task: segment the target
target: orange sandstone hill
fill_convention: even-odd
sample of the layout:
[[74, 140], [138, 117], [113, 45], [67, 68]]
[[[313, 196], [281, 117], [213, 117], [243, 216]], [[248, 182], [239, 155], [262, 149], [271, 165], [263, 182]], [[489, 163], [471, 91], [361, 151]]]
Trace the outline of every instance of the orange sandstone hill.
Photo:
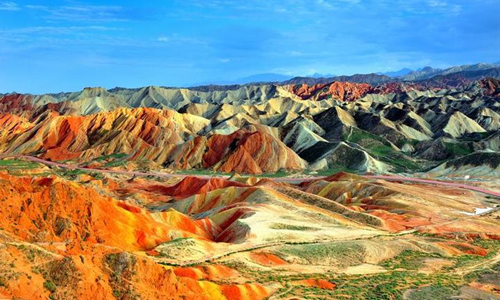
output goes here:
[[184, 169], [188, 169], [194, 167], [200, 167], [208, 169], [212, 169], [227, 173], [234, 172], [238, 172], [258, 174], [265, 172], [276, 172], [279, 170], [300, 170], [305, 168], [306, 164], [296, 153], [275, 137], [265, 132], [259, 131], [251, 132], [245, 129], [241, 129], [229, 135], [224, 135], [216, 134], [209, 137], [199, 137], [181, 146], [173, 156], [174, 161], [172, 166]]
[[275, 172], [281, 169], [298, 170], [305, 168], [305, 162], [277, 138], [265, 132], [253, 132], [243, 129], [228, 136], [220, 135], [202, 136], [189, 140], [210, 125], [207, 119], [187, 114], [181, 114], [174, 111], [145, 108], [137, 109], [122, 109], [86, 116], [68, 116], [49, 111], [32, 120], [17, 116], [5, 114], [0, 118], [0, 123], [5, 125], [0, 129], [0, 152], [14, 154], [29, 154], [38, 153], [41, 158], [55, 161], [73, 159], [88, 161], [107, 155], [119, 153], [127, 155], [129, 160], [148, 160], [182, 169], [201, 168], [211, 168], [224, 172], [239, 172], [252, 173]]
[[[53, 177], [36, 179], [25, 177], [16, 177], [0, 174], [0, 212], [2, 216], [0, 223], [0, 259], [0, 297], [31, 299], [46, 299], [50, 295], [51, 299], [133, 299], [139, 297], [143, 299], [263, 299], [269, 295], [269, 290], [261, 285], [232, 283], [218, 284], [184, 276], [173, 269], [156, 264], [142, 253], [174, 239], [191, 238], [206, 244], [211, 241], [218, 227], [207, 219], [194, 220], [174, 210], [152, 213], [140, 207], [101, 195], [91, 188]], [[224, 272], [235, 272], [226, 268]]]
[[[388, 296], [397, 296], [442, 280], [449, 284], [479, 292], [494, 293], [496, 285], [478, 285], [490, 281], [468, 275], [497, 263], [500, 235], [497, 209], [483, 215], [469, 214], [476, 207], [482, 207], [492, 199], [478, 193], [457, 188], [393, 182], [342, 173], [301, 184], [281, 183], [268, 178], [253, 184], [244, 184], [218, 178], [155, 178], [107, 174], [71, 176], [56, 172], [52, 175], [12, 176], [3, 172], [0, 178], [0, 297], [34, 299], [136, 299], [253, 299], [303, 297], [316, 298], [320, 297], [335, 298], [346, 294], [368, 298], [381, 281], [400, 284], [395, 288], [376, 292]], [[369, 286], [359, 287], [360, 280]]]

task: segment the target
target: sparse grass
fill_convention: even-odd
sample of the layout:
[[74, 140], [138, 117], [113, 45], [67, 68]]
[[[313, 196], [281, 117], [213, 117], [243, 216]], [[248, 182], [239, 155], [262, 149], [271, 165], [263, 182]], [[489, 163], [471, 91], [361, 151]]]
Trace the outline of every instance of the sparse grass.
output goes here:
[[488, 250], [487, 255], [483, 257], [478, 255], [461, 255], [454, 258], [456, 262], [455, 267], [461, 267], [480, 262], [480, 261], [492, 258], [494, 256], [500, 251], [500, 241], [494, 240], [475, 240], [473, 244]]
[[360, 264], [363, 262], [364, 248], [356, 242], [335, 242], [331, 243], [312, 244], [296, 245], [288, 245], [281, 248], [279, 250], [284, 256], [289, 255], [297, 257], [311, 264], [321, 264], [319, 265], [329, 264], [341, 266], [346, 266], [354, 264]]
[[118, 299], [120, 299], [122, 295], [122, 292], [119, 290], [113, 290], [113, 296]]
[[281, 223], [273, 223], [270, 227], [270, 229], [285, 230], [304, 231], [315, 231], [319, 230], [318, 228], [303, 226], [294, 225]]
[[341, 172], [353, 173], [354, 174], [359, 172], [356, 170], [351, 169], [342, 167], [337, 167], [339, 168], [333, 168], [325, 169], [314, 171], [308, 170], [304, 172], [306, 174], [316, 176], [330, 176], [335, 174]]
[[449, 299], [458, 294], [458, 292], [455, 287], [449, 286], [440, 286], [430, 285], [413, 291], [408, 294], [408, 300], [425, 300], [430, 299], [441, 300], [445, 300]]
[[113, 167], [119, 167], [124, 166], [127, 162], [126, 158], [129, 156], [127, 154], [119, 153], [115, 153], [117, 154], [113, 154], [100, 157], [96, 159], [95, 160], [95, 161], [100, 162], [106, 161], [106, 162], [103, 166], [108, 168]]
[[218, 172], [210, 169], [192, 169], [190, 170], [176, 170], [175, 172], [176, 174], [185, 175], [221, 175], [219, 176], [226, 175], [233, 175], [229, 173]]
[[92, 171], [94, 170], [76, 169], [72, 169], [74, 170], [68, 169], [62, 169], [55, 171], [55, 175], [56, 174], [61, 177], [73, 180], [77, 178], [79, 176], [85, 174], [89, 175], [94, 178], [99, 179], [103, 179], [104, 177], [103, 173]]
[[284, 177], [291, 175], [293, 175], [293, 173], [282, 170], [280, 170], [274, 173], [266, 173], [253, 175], [251, 176], [258, 177], [262, 177], [267, 178], [267, 177], [271, 178]]
[[448, 274], [439, 273], [435, 274], [424, 274], [415, 272], [399, 271], [394, 271], [390, 272], [371, 275], [347, 276], [340, 276], [333, 280], [337, 285], [337, 289], [329, 294], [336, 299], [340, 295], [347, 295], [359, 299], [402, 299], [403, 294], [406, 290], [431, 285], [438, 287], [443, 287], [457, 290], [459, 286], [463, 285], [467, 282], [458, 275], [452, 273]]
[[379, 145], [366, 149], [371, 155], [380, 160], [394, 166], [396, 172], [402, 172], [419, 170], [421, 168], [418, 164], [407, 158], [402, 154], [394, 150], [390, 146], [384, 145]]
[[[487, 283], [492, 282], [497, 282], [500, 277], [500, 264], [488, 266], [484, 269], [465, 274], [454, 271], [465, 266], [458, 263], [453, 266], [444, 267], [439, 271], [431, 273], [420, 273], [424, 260], [428, 258], [448, 259], [453, 262], [466, 261], [466, 266], [490, 259], [498, 253], [500, 241], [488, 240], [478, 240], [472, 243], [489, 250], [489, 254], [485, 257], [471, 255], [467, 256], [449, 257], [434, 253], [414, 251], [404, 251], [394, 258], [381, 263], [388, 271], [384, 273], [352, 275], [340, 274], [335, 271], [312, 274], [286, 274], [278, 268], [271, 270], [256, 269], [249, 265], [235, 260], [223, 262], [229, 267], [238, 270], [244, 277], [253, 278], [258, 282], [264, 284], [276, 283], [282, 286], [276, 294], [283, 298], [287, 296], [296, 296], [302, 299], [403, 299], [403, 295], [411, 296], [407, 299], [417, 300], [432, 299], [447, 299], [457, 295], [460, 287], [467, 285], [474, 281]], [[333, 255], [341, 260], [350, 261], [350, 265], [358, 264], [352, 260], [351, 253], [363, 253], [362, 249], [358, 249], [347, 243], [340, 245], [330, 245], [325, 248], [323, 244], [291, 245], [278, 249], [284, 258], [288, 254], [304, 259], [301, 263], [306, 267], [310, 264], [324, 265], [327, 259]], [[336, 284], [337, 288], [333, 291], [305, 286], [292, 286], [293, 282], [304, 279], [323, 279]], [[433, 239], [440, 239], [439, 237], [428, 235], [421, 235]], [[315, 259], [321, 260], [321, 263], [310, 262]]]
[[[231, 268], [236, 269], [245, 277], [254, 278], [261, 284], [280, 283], [283, 287], [276, 292], [282, 297], [289, 296], [299, 296], [304, 299], [403, 299], [403, 295], [407, 290], [425, 287], [431, 291], [435, 291], [437, 295], [445, 295], [450, 291], [456, 291], [461, 286], [466, 284], [471, 281], [452, 272], [442, 273], [425, 274], [414, 271], [406, 271], [394, 270], [384, 273], [356, 275], [339, 275], [334, 272], [329, 272], [318, 274], [284, 274], [278, 270], [270, 271], [258, 269], [254, 269], [241, 262], [232, 261], [223, 263]], [[315, 287], [301, 286], [291, 286], [290, 284], [296, 281], [306, 279], [323, 279], [336, 284], [337, 288], [333, 291], [320, 289]], [[428, 293], [416, 293], [412, 299], [432, 299], [430, 298], [422, 298]]]
[[436, 253], [428, 253], [410, 250], [405, 250], [397, 256], [393, 258], [383, 261], [380, 265], [385, 268], [392, 269], [419, 270], [422, 266], [424, 259], [429, 258], [441, 258], [442, 256]]

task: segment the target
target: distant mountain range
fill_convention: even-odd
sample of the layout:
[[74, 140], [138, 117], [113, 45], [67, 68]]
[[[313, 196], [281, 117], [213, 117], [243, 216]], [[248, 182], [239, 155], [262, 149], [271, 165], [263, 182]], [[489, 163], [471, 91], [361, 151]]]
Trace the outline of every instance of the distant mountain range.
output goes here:
[[454, 73], [472, 71], [478, 71], [490, 69], [495, 68], [500, 66], [499, 63], [488, 64], [484, 63], [477, 63], [479, 64], [456, 66], [445, 69], [437, 69], [427, 66], [420, 70], [414, 71], [406, 75], [401, 77], [404, 81], [408, 81], [423, 80], [431, 78], [438, 75], [446, 75]]
[[413, 72], [413, 70], [408, 68], [404, 68], [398, 71], [396, 71], [384, 72], [386, 73], [380, 72], [376, 74], [383, 75], [395, 78], [400, 77], [407, 75], [412, 72]]
[[288, 80], [294, 76], [272, 73], [262, 73], [260, 74], [256, 74], [241, 78], [233, 80], [218, 80], [207, 82], [203, 82], [191, 85], [193, 86], [214, 85], [239, 85], [252, 83], [271, 82], [280, 82]]
[[367, 74], [359, 74], [338, 76], [330, 73], [326, 74], [316, 73], [305, 76], [294, 76], [275, 73], [264, 73], [252, 75], [234, 80], [216, 80], [208, 82], [202, 82], [189, 86], [196, 88], [206, 86], [221, 86], [244, 85], [259, 83], [299, 84], [304, 83], [308, 84], [327, 83], [334, 81], [345, 81], [361, 83], [366, 83], [376, 85], [394, 81], [417, 81], [426, 80], [438, 75], [447, 75], [460, 72], [481, 71], [500, 67], [500, 62], [494, 63], [479, 63], [470, 65], [454, 66], [446, 69], [434, 68], [428, 66], [414, 70], [408, 68], [404, 68], [396, 71], [382, 72]]

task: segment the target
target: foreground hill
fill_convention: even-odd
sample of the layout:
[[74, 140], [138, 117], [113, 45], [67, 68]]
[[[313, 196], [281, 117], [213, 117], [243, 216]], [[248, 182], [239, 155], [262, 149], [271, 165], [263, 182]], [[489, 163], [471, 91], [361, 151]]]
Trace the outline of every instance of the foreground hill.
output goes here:
[[498, 290], [500, 235], [497, 209], [484, 209], [487, 213], [475, 214], [473, 209], [491, 206], [494, 200], [476, 192], [450, 187], [384, 181], [343, 173], [298, 184], [291, 184], [265, 179], [233, 177], [236, 181], [191, 177], [159, 180], [149, 177], [136, 177], [128, 174], [112, 175], [39, 168], [22, 160], [11, 160], [9, 170], [0, 174], [0, 214], [5, 217], [0, 221], [0, 296], [7, 298], [42, 299], [136, 299], [287, 299], [291, 297], [328, 297], [398, 298], [408, 294], [418, 297], [428, 291], [468, 299], [481, 295], [494, 298]]

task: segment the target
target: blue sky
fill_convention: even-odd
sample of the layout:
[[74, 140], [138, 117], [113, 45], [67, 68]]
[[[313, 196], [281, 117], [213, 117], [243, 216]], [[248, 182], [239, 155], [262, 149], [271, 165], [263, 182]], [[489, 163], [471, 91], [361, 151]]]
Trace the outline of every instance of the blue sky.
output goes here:
[[398, 70], [404, 67], [417, 68], [428, 65], [439, 67], [471, 63], [500, 61], [500, 6], [497, 0], [223, 0], [69, 1], [0, 0], [0, 93], [13, 91], [37, 93], [81, 90], [85, 86], [99, 86], [110, 88], [117, 86], [138, 87], [147, 85], [184, 86], [199, 82], [229, 80], [260, 73], [277, 73], [291, 75], [303, 75], [315, 73], [351, 74]]

